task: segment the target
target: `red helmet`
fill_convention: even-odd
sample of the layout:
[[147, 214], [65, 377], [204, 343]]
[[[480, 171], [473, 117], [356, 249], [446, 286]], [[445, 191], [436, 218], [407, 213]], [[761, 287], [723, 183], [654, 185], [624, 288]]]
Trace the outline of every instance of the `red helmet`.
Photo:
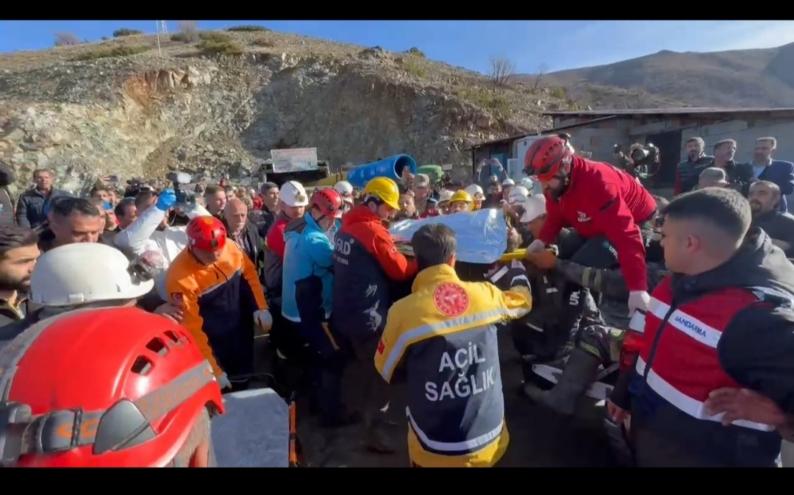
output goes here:
[[546, 181], [556, 177], [563, 162], [574, 154], [573, 148], [565, 137], [557, 135], [552, 135], [541, 138], [533, 142], [526, 153], [524, 161], [524, 170], [529, 175], [535, 175], [540, 181]]
[[189, 332], [169, 319], [134, 308], [110, 308], [77, 310], [44, 320], [28, 329], [5, 347], [0, 354], [0, 450], [5, 465], [52, 467], [107, 466], [159, 467], [168, 465], [185, 442], [205, 408], [220, 412], [224, 411], [220, 390], [210, 367]]
[[310, 208], [318, 208], [323, 216], [331, 216], [337, 218], [341, 217], [343, 210], [342, 211], [343, 201], [341, 195], [333, 188], [323, 188], [315, 191], [310, 200]]
[[216, 251], [222, 249], [225, 244], [227, 235], [225, 226], [220, 220], [212, 216], [200, 216], [191, 220], [187, 227], [187, 234], [190, 246], [199, 249], [206, 251]]

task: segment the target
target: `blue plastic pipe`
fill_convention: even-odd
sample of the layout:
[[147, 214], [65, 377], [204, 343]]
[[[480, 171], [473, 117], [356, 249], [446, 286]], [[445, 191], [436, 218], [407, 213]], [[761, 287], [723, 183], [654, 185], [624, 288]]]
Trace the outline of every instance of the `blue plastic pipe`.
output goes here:
[[363, 188], [368, 181], [376, 177], [387, 177], [399, 182], [401, 173], [405, 166], [408, 166], [414, 175], [417, 167], [415, 160], [410, 156], [405, 154], [398, 154], [382, 159], [378, 161], [360, 165], [348, 172], [347, 181], [357, 188]]

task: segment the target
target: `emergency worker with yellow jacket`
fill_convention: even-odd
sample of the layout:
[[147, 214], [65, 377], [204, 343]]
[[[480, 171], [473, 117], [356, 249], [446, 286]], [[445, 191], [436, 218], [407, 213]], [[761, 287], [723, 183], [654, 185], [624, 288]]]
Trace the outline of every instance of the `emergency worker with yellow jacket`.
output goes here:
[[474, 283], [460, 281], [455, 271], [456, 241], [453, 231], [444, 224], [422, 226], [413, 236], [412, 243], [419, 269], [410, 295], [396, 302], [389, 311], [385, 328], [375, 354], [375, 366], [385, 380], [391, 383], [399, 367], [400, 376], [404, 372], [407, 383], [408, 450], [412, 464], [421, 467], [490, 467], [498, 462], [507, 448], [509, 437], [505, 422], [496, 323], [525, 316], [531, 310], [531, 295], [525, 286], [518, 286], [504, 292], [488, 282]]

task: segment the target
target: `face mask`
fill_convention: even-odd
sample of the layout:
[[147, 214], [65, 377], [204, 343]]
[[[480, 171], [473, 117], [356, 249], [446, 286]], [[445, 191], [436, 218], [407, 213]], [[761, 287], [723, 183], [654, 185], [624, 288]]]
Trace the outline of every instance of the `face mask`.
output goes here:
[[103, 209], [106, 210], [110, 210], [113, 208], [111, 203], [108, 201], [104, 201], [102, 204]]

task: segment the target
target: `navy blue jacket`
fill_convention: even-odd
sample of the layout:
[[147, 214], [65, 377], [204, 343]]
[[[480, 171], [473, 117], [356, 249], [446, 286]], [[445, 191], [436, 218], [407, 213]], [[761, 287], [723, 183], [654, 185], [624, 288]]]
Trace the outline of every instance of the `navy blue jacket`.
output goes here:
[[778, 185], [781, 191], [781, 198], [779, 206], [779, 210], [783, 212], [788, 212], [788, 208], [786, 196], [794, 192], [794, 163], [780, 160], [773, 160], [771, 164], [759, 175], [758, 179], [772, 182]]

